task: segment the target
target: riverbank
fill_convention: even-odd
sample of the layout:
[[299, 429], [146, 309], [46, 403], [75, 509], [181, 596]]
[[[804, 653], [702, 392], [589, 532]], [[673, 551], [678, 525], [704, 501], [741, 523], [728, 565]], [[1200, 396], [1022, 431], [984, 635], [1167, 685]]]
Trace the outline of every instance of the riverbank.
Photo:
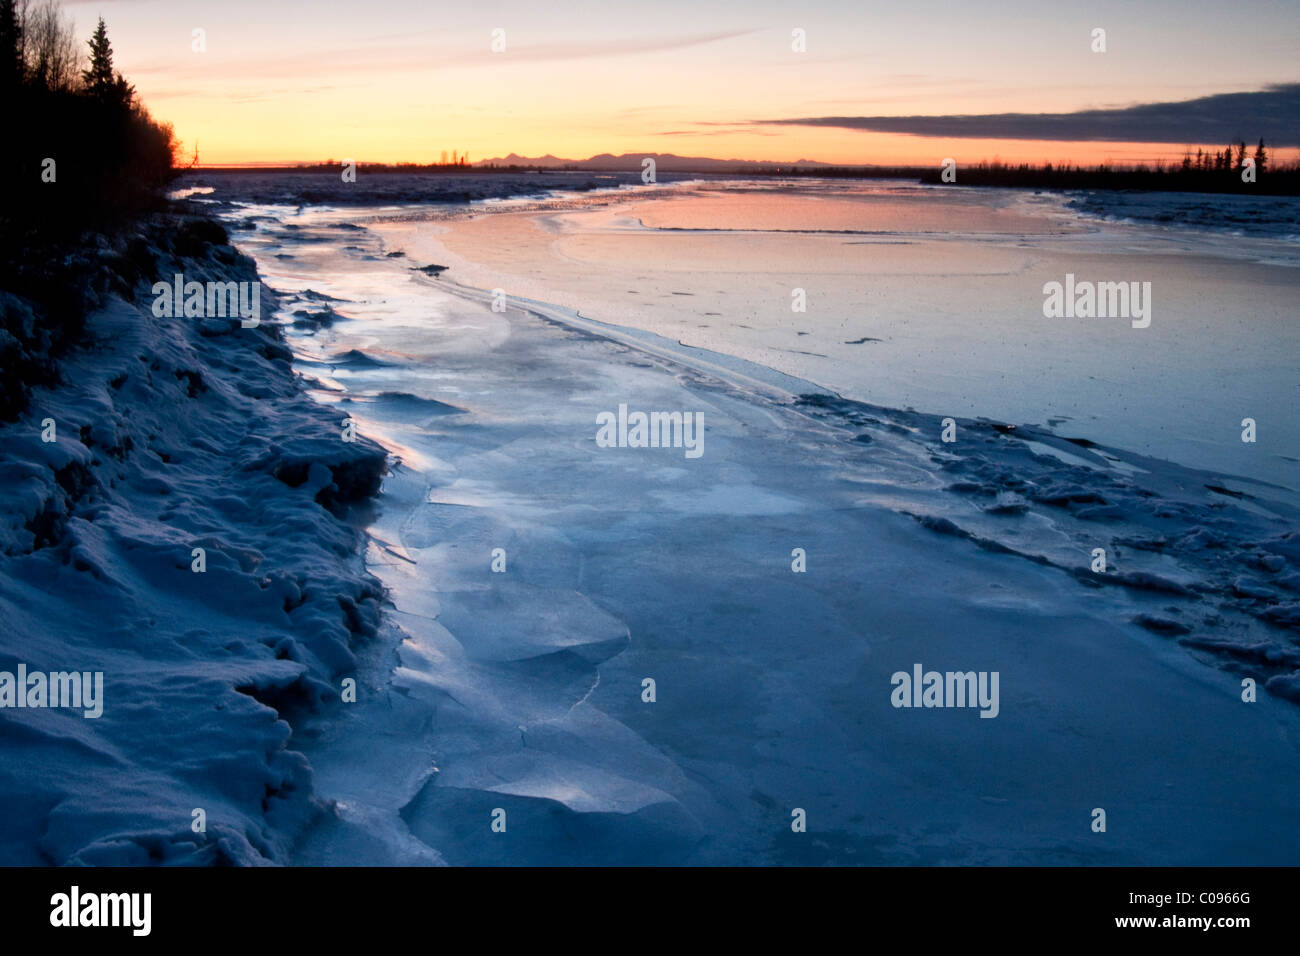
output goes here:
[[[102, 677], [102, 714], [89, 719], [79, 709], [0, 708], [0, 788], [7, 809], [0, 827], [0, 855], [7, 864], [282, 863], [296, 834], [323, 809], [298, 746], [312, 716], [341, 706], [341, 682], [375, 632], [382, 589], [358, 556], [362, 535], [345, 513], [378, 490], [386, 455], [366, 438], [343, 442], [339, 420], [302, 392], [279, 328], [269, 321], [245, 328], [237, 318], [159, 316], [150, 284], [182, 274], [190, 280], [257, 284], [257, 271], [210, 221], [162, 213], [102, 243], [88, 256], [113, 278], [85, 321], [85, 339], [58, 362], [59, 383], [33, 390], [26, 413], [3, 427], [4, 523], [0, 530], [0, 656], [5, 668], [95, 674]], [[262, 302], [268, 317], [276, 304], [269, 290]]]

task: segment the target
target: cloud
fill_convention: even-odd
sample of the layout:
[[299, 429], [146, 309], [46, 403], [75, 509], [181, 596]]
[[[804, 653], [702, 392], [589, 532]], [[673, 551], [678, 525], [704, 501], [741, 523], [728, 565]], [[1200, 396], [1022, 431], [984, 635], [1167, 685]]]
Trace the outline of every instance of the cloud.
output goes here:
[[505, 53], [491, 53], [486, 39], [477, 50], [446, 53], [444, 44], [420, 44], [415, 33], [404, 43], [309, 51], [268, 59], [263, 56], [220, 58], [214, 53], [205, 54], [205, 58], [188, 57], [166, 61], [133, 65], [126, 71], [130, 76], [164, 75], [171, 79], [209, 79], [217, 69], [251, 82], [280, 78], [305, 76], [325, 72], [332, 76], [353, 75], [381, 79], [398, 72], [422, 72], [450, 67], [475, 67], [498, 68], [534, 62], [573, 61], [606, 57], [622, 57], [678, 50], [748, 35], [753, 30], [742, 30], [652, 37], [624, 38], [577, 43], [519, 44], [508, 43]]
[[1009, 113], [970, 115], [809, 117], [755, 121], [763, 125], [816, 126], [933, 137], [1084, 142], [1221, 143], [1241, 139], [1253, 141], [1262, 136], [1273, 145], [1300, 146], [1300, 83], [1270, 85], [1261, 91], [1216, 94], [1179, 102], [1157, 103], [1063, 113]]
[[[740, 30], [700, 34], [581, 43], [543, 44], [516, 47], [508, 46], [506, 52], [500, 55], [504, 61], [536, 61], [569, 60], [659, 52], [692, 47], [723, 40], [736, 38], [756, 32], [752, 30]], [[465, 57], [465, 62], [480, 62], [482, 57]]]

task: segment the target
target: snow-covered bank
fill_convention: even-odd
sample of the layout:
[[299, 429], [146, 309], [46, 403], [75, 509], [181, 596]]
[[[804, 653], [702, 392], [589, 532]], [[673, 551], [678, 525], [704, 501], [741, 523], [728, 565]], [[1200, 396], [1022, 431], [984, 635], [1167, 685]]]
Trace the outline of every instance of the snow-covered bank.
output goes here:
[[[344, 442], [339, 419], [301, 391], [279, 330], [268, 322], [246, 329], [237, 318], [156, 317], [150, 286], [182, 272], [187, 280], [256, 283], [255, 266], [200, 221], [163, 216], [98, 251], [106, 278], [98, 308], [87, 319], [88, 341], [61, 364], [62, 385], [36, 390], [22, 419], [1, 426], [4, 514], [0, 532], [0, 670], [103, 672], [103, 716], [87, 720], [78, 709], [0, 708], [0, 788], [6, 809], [0, 824], [0, 863], [271, 863], [283, 861], [295, 834], [319, 811], [310, 769], [291, 739], [312, 714], [340, 698], [340, 679], [355, 668], [354, 650], [375, 634], [381, 589], [359, 558], [360, 533], [341, 516], [378, 489], [387, 456], [366, 438]], [[7, 296], [4, 307], [23, 310], [27, 304]], [[274, 301], [263, 288], [264, 319]]]

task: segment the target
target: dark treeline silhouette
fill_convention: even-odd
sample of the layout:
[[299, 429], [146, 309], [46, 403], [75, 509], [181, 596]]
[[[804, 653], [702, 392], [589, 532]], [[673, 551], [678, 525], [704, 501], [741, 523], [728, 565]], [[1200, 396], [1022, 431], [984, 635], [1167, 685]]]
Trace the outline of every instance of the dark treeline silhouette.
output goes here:
[[[1247, 195], [1300, 195], [1300, 163], [1273, 166], [1262, 138], [1251, 153], [1243, 142], [1230, 145], [1221, 152], [1199, 149], [1195, 155], [1188, 152], [1181, 162], [1127, 165], [1102, 164], [1094, 166], [1046, 163], [1041, 165], [982, 162], [957, 168], [955, 185], [1022, 187], [1054, 189], [1120, 189], [1242, 194]], [[925, 169], [920, 178], [923, 183], [942, 183], [942, 169], [935, 167]], [[1253, 182], [1246, 171], [1253, 160]]]
[[78, 69], [79, 52], [69, 24], [52, 1], [35, 8], [21, 0], [0, 0], [0, 94], [5, 106], [10, 155], [16, 162], [11, 169], [11, 188], [0, 192], [0, 219], [4, 219], [6, 238], [66, 238], [86, 228], [98, 228], [157, 204], [160, 188], [173, 178], [174, 135], [170, 126], [154, 122], [122, 75], [114, 70], [110, 42], [102, 18], [87, 45], [86, 68]]
[[[1065, 190], [1094, 189], [1176, 191], [1254, 195], [1300, 195], [1300, 163], [1273, 165], [1262, 138], [1251, 153], [1241, 141], [1220, 152], [1199, 150], [1197, 154], [1188, 153], [1181, 162], [1130, 165], [1102, 164], [1087, 166], [1075, 164], [1010, 164], [997, 161], [982, 161], [965, 165], [957, 162], [952, 182], [944, 183], [942, 165], [923, 166], [833, 166], [786, 164], [763, 164], [735, 170], [737, 175], [760, 177], [869, 178], [910, 179], [929, 184], [1010, 187]], [[1254, 162], [1253, 181], [1242, 179], [1247, 158]], [[726, 175], [726, 170], [712, 169], [710, 173]]]
[[101, 300], [108, 283], [119, 281], [102, 257], [131, 221], [166, 204], [163, 187], [173, 179], [174, 136], [171, 127], [154, 122], [122, 75], [113, 68], [111, 45], [102, 19], [83, 50], [56, 1], [0, 0], [0, 97], [11, 169], [6, 189], [0, 191], [0, 419], [11, 419], [25, 407], [31, 385], [57, 381], [56, 358], [81, 337], [86, 313]]

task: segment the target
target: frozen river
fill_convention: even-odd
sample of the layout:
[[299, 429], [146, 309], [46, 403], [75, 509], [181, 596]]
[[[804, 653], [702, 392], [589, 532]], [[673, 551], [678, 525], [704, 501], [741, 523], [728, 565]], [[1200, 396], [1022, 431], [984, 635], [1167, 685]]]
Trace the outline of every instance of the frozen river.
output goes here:
[[[385, 642], [362, 661], [360, 698], [300, 746], [337, 812], [299, 847], [298, 863], [1293, 863], [1300, 846], [1294, 632], [1296, 511], [1286, 481], [1294, 466], [1295, 271], [1283, 240], [1252, 239], [1215, 254], [1227, 238], [1083, 221], [1048, 197], [961, 193], [946, 209], [904, 189], [810, 190], [791, 196], [716, 186], [671, 188], [635, 201], [545, 204], [504, 212], [243, 205], [234, 239], [284, 298], [297, 364], [317, 393], [396, 456], [370, 529], [369, 565], [390, 590]], [[1044, 318], [1042, 286], [1066, 276], [1152, 282], [1153, 321]], [[671, 447], [604, 447], [597, 421], [620, 409], [699, 415], [707, 439], [698, 458]], [[896, 707], [896, 675], [921, 672], [998, 675], [996, 717], [974, 706]], [[1260, 421], [1258, 443], [1240, 442], [1242, 417]], [[791, 311], [794, 288], [806, 291], [807, 311]], [[1258, 682], [1258, 700], [1243, 701], [1244, 678]]]

